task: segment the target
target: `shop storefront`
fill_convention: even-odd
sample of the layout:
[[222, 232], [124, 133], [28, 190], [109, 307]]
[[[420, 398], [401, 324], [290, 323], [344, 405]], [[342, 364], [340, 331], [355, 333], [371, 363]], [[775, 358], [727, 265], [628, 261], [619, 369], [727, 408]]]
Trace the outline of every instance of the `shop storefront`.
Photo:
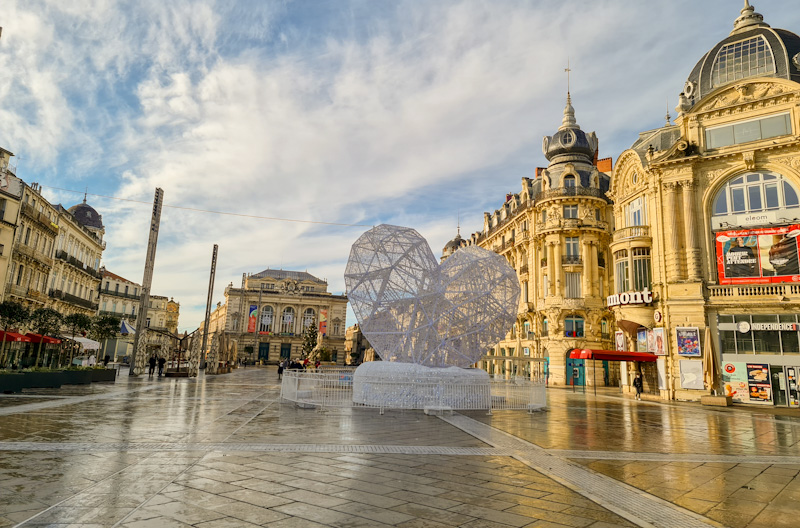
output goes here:
[[800, 321], [797, 314], [719, 314], [718, 325], [722, 355], [722, 380], [725, 391], [735, 402], [764, 405], [800, 407], [800, 388], [797, 383], [800, 372]]

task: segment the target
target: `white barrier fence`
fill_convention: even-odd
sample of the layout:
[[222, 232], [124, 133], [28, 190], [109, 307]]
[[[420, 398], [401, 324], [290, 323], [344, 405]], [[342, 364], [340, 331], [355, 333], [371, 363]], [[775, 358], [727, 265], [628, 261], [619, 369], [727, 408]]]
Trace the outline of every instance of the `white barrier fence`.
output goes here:
[[320, 369], [316, 370], [284, 370], [281, 391], [282, 400], [294, 402], [302, 407], [368, 407], [400, 409], [474, 410], [540, 410], [546, 407], [546, 388], [543, 380], [523, 378], [490, 378], [489, 382], [462, 380], [455, 382], [422, 378], [399, 381], [382, 378], [360, 377], [354, 385], [353, 378], [354, 369]]

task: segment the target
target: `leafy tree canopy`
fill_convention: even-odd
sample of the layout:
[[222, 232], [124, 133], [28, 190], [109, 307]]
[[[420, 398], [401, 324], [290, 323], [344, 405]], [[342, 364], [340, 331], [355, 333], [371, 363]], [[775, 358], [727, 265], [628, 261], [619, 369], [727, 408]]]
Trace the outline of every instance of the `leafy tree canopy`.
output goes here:
[[64, 317], [63, 323], [69, 330], [73, 337], [80, 332], [87, 331], [92, 327], [92, 319], [87, 315], [79, 313], [74, 313]]
[[54, 333], [60, 328], [63, 321], [63, 316], [57, 311], [51, 308], [38, 308], [31, 314], [31, 323], [36, 332], [42, 335], [46, 335]]
[[106, 339], [110, 339], [114, 337], [119, 333], [121, 321], [118, 317], [106, 315], [99, 315], [92, 320], [91, 331], [92, 337], [99, 340]]
[[20, 303], [12, 301], [3, 301], [0, 305], [0, 323], [4, 329], [6, 329], [19, 326], [30, 319], [30, 313], [28, 309]]

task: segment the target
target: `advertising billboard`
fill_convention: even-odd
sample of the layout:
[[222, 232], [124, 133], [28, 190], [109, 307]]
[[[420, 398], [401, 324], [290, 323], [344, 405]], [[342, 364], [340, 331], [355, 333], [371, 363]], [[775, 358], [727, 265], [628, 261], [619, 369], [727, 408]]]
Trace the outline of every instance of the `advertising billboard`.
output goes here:
[[716, 256], [720, 284], [795, 282], [800, 281], [800, 261], [798, 247], [798, 235], [800, 235], [800, 225], [794, 224], [789, 226], [753, 229], [729, 230], [715, 233]]
[[680, 356], [693, 357], [697, 357], [701, 356], [700, 337], [699, 329], [696, 327], [676, 327], [676, 333], [678, 349], [678, 353]]
[[250, 305], [249, 315], [248, 322], [248, 332], [251, 333], [255, 332], [256, 327], [257, 311], [258, 309], [256, 305]]
[[765, 404], [772, 405], [772, 388], [770, 380], [769, 364], [762, 364], [746, 363], [749, 398], [749, 402], [753, 403]]
[[729, 362], [724, 365], [722, 375], [723, 385], [725, 396], [729, 396], [736, 402], [749, 403], [750, 399], [746, 363], [740, 362]]

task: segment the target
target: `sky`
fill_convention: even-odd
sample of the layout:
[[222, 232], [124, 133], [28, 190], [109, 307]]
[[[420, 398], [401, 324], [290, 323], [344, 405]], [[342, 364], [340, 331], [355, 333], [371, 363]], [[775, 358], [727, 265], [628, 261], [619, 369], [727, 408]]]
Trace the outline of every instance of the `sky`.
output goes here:
[[[0, 45], [0, 146], [14, 153], [19, 178], [41, 184], [48, 200], [68, 207], [86, 199], [103, 216], [107, 245], [102, 261], [108, 270], [141, 284], [154, 189], [164, 188], [164, 203], [151, 293], [172, 297], [181, 303], [180, 330], [194, 330], [203, 320], [213, 244], [220, 245], [213, 302], [224, 302], [224, 286], [267, 268], [304, 271], [328, 281], [329, 292], [344, 293], [343, 275], [351, 244], [370, 226], [385, 223], [413, 227], [426, 238], [436, 256], [460, 227], [463, 237], [483, 228], [483, 212], [493, 212], [547, 161], [541, 153], [541, 140], [560, 126], [567, 90], [567, 63], [572, 101], [581, 128], [598, 133], [601, 157], [617, 158], [643, 131], [664, 125], [667, 108], [672, 116], [684, 82], [695, 63], [731, 30], [743, 1], [537, 0], [393, 1], [363, 0], [168, 0], [3, 0]], [[800, 33], [800, 13], [794, 0], [756, 0], [752, 3], [770, 25]]]

